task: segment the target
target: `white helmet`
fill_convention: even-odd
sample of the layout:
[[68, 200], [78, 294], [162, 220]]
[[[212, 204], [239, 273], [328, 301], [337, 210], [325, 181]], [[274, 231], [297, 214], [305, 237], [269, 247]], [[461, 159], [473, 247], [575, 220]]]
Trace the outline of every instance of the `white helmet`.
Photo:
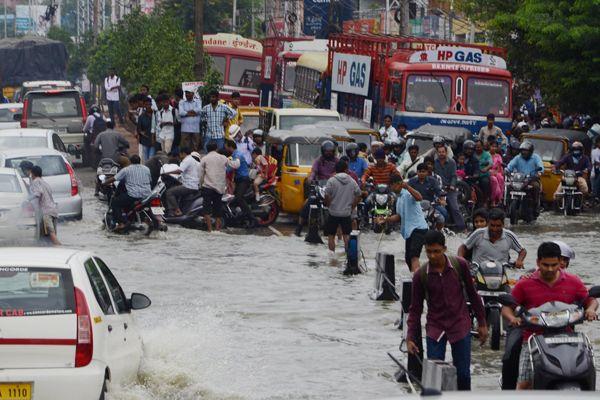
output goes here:
[[241, 129], [239, 125], [235, 124], [232, 124], [229, 128], [229, 134], [230, 138], [235, 138], [240, 132], [241, 134]]

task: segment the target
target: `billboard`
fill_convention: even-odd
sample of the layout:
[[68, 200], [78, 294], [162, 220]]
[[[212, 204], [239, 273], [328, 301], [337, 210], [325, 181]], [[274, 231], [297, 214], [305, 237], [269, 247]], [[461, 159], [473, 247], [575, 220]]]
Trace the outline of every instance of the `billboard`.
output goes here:
[[338, 53], [334, 53], [333, 60], [331, 81], [332, 83], [332, 91], [357, 94], [363, 96], [368, 96], [371, 67], [371, 58], [368, 56], [361, 56], [352, 54]]
[[358, 2], [355, 0], [346, 0], [342, 2], [335, 2], [331, 5], [329, 0], [304, 0], [304, 19], [303, 30], [305, 35], [310, 36], [314, 36], [319, 39], [327, 39], [329, 33], [329, 17], [332, 21], [332, 24], [341, 32], [343, 28], [343, 21], [353, 20], [353, 12], [358, 9]]

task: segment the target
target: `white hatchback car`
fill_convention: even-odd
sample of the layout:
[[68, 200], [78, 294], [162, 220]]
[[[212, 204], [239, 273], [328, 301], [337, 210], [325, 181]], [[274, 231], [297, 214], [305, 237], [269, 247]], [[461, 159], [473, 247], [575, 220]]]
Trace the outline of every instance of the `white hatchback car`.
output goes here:
[[39, 248], [0, 248], [0, 398], [16, 400], [103, 400], [111, 382], [117, 384], [132, 382], [136, 378], [142, 357], [142, 340], [130, 311], [149, 307], [151, 302], [145, 295], [134, 293], [127, 299], [117, 280], [103, 261], [91, 253], [76, 250]]
[[54, 149], [58, 151], [72, 164], [75, 159], [74, 155], [69, 153], [69, 149], [73, 154], [77, 150], [73, 147], [70, 149], [65, 145], [59, 135], [55, 131], [48, 129], [42, 129], [16, 128], [14, 129], [4, 129], [0, 130], [0, 149], [38, 148], [43, 148]]

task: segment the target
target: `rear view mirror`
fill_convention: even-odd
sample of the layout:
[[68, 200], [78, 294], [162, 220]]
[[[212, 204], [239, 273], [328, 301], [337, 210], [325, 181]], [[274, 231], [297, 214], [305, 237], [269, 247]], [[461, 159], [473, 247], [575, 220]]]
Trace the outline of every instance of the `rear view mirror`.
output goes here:
[[593, 286], [589, 291], [589, 296], [592, 297], [596, 298], [600, 298], [600, 286]]
[[16, 121], [21, 121], [22, 117], [22, 114], [14, 114], [13, 116], [13, 120]]
[[129, 301], [131, 310], [139, 310], [147, 308], [151, 305], [151, 301], [146, 295], [138, 293], [132, 293], [131, 297]]

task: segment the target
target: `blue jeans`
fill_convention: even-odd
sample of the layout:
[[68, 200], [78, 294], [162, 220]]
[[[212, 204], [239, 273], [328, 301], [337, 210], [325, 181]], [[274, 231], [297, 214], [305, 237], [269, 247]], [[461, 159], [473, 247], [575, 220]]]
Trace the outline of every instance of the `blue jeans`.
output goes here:
[[[470, 332], [467, 336], [451, 345], [453, 364], [456, 368], [457, 372], [457, 384], [458, 390], [462, 390], [466, 391], [471, 389], [471, 378], [470, 374], [471, 354], [471, 335]], [[438, 342], [428, 337], [426, 338], [427, 348], [427, 358], [433, 360], [445, 360], [445, 356], [447, 340], [446, 334], [442, 339]]]
[[142, 160], [142, 163], [144, 163], [150, 159], [151, 157], [155, 155], [155, 151], [156, 151], [154, 146], [145, 146], [141, 144], [138, 146], [140, 146], [141, 152], [140, 152]]
[[218, 149], [223, 149], [225, 140], [224, 138], [216, 139], [214, 139], [206, 137], [204, 148], [205, 152], [207, 152], [207, 150], [206, 148], [208, 143], [212, 142], [213, 141], [217, 143]]
[[[454, 191], [448, 191], [446, 197], [447, 203], [447, 207], [452, 216], [455, 225], [455, 229], [460, 232], [465, 230], [466, 226], [462, 215], [459, 208], [458, 199], [458, 193], [455, 189]], [[445, 221], [448, 221], [447, 217]]]
[[444, 219], [446, 221], [448, 221], [449, 214], [445, 207], [441, 206], [442, 205], [438, 205], [436, 206], [435, 207], [436, 211], [438, 211]]

